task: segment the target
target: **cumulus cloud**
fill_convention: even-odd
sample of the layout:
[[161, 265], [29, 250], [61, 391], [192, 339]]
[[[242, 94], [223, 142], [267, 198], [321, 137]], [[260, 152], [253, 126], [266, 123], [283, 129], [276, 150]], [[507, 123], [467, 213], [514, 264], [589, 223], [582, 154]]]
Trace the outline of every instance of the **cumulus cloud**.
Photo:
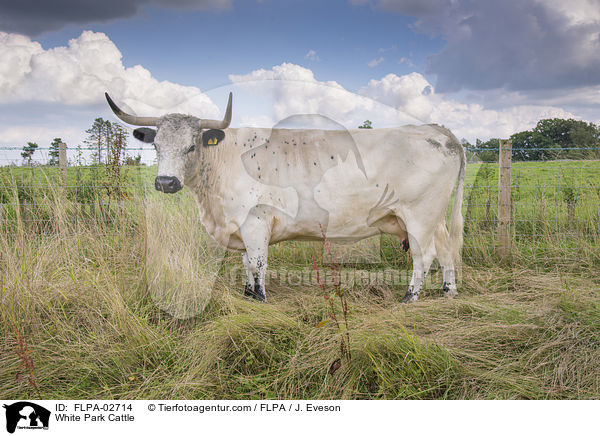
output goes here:
[[267, 115], [263, 115], [253, 116], [242, 115], [240, 122], [240, 127], [272, 127], [277, 123], [271, 117]]
[[[459, 136], [471, 140], [496, 136], [506, 137], [515, 132], [533, 126], [538, 119], [552, 116], [574, 117], [566, 108], [567, 102], [583, 102], [592, 108], [600, 102], [600, 85], [581, 88], [570, 98], [529, 98], [516, 91], [491, 96], [494, 91], [478, 92], [480, 96], [489, 95], [492, 103], [465, 99], [460, 102], [438, 91], [423, 75], [416, 73], [401, 75], [390, 74], [370, 81], [355, 94], [334, 81], [319, 81], [310, 69], [292, 63], [283, 63], [268, 69], [259, 69], [246, 74], [229, 76], [234, 85], [260, 97], [272, 112], [256, 108], [256, 97], [242, 98], [239, 91], [236, 95], [236, 113], [242, 125], [270, 125], [291, 115], [302, 114], [322, 114], [352, 129], [368, 118], [377, 128], [412, 123], [437, 122], [450, 128]], [[188, 113], [203, 117], [220, 118], [221, 114], [216, 105], [198, 88], [155, 79], [149, 71], [141, 66], [124, 68], [121, 52], [105, 34], [86, 31], [65, 46], [46, 50], [38, 43], [23, 35], [0, 33], [0, 104], [24, 107], [31, 102], [45, 103], [47, 108], [62, 108], [63, 113], [74, 105], [79, 113], [99, 104], [106, 108], [103, 92], [108, 91], [125, 110], [141, 115], [153, 116], [171, 112]], [[66, 130], [55, 128], [50, 119], [39, 124], [37, 131], [14, 127], [20, 123], [7, 120], [0, 127], [4, 137], [1, 141], [21, 142], [39, 137], [47, 142]], [[70, 144], [79, 141], [74, 132], [69, 132]], [[79, 121], [85, 131], [87, 119]], [[71, 112], [69, 126], [75, 125]]]
[[532, 127], [540, 118], [555, 117], [575, 117], [574, 114], [554, 106], [525, 104], [507, 108], [491, 109], [477, 103], [463, 103], [450, 98], [446, 95], [436, 93], [434, 87], [424, 76], [415, 72], [401, 76], [389, 74], [379, 79], [373, 79], [357, 93], [350, 92], [336, 82], [317, 80], [311, 70], [295, 64], [285, 63], [267, 69], [256, 70], [244, 75], [231, 75], [230, 79], [235, 84], [264, 97], [268, 94], [272, 100], [274, 109], [273, 118], [280, 120], [295, 114], [323, 114], [351, 129], [369, 118], [376, 127], [386, 127], [410, 123], [439, 123], [449, 128], [459, 137], [473, 141], [477, 138], [486, 139], [490, 137], [507, 137], [516, 132]]
[[536, 105], [524, 105], [496, 110], [487, 109], [478, 104], [466, 104], [450, 100], [440, 100], [431, 114], [431, 121], [449, 127], [460, 138], [465, 138], [473, 142], [476, 138], [485, 139], [492, 137], [507, 138], [514, 133], [531, 128], [541, 119], [548, 118], [577, 118], [574, 114], [557, 107]]
[[487, 109], [481, 104], [460, 102], [442, 94], [436, 94], [434, 88], [421, 74], [414, 72], [406, 75], [400, 76], [389, 74], [378, 80], [372, 79], [366, 87], [361, 88], [360, 93], [392, 106], [401, 111], [408, 113], [426, 123], [438, 123], [450, 128], [457, 136], [466, 138], [472, 141], [476, 138], [507, 137], [518, 131], [529, 128], [542, 118], [557, 117], [566, 118], [575, 117], [574, 114], [557, 107], [545, 105], [517, 105], [500, 109]]
[[[373, 7], [416, 17], [413, 29], [432, 35], [439, 35], [447, 42], [442, 51], [429, 57], [428, 72], [437, 75], [437, 88], [439, 92], [451, 92], [466, 89], [484, 90], [504, 87], [511, 90], [554, 89], [600, 85], [600, 59], [597, 55], [600, 50], [600, 0], [575, 0], [567, 2], [559, 0], [508, 0], [500, 2], [493, 0], [372, 0]], [[358, 0], [353, 3], [367, 3]]]
[[28, 141], [44, 144], [47, 138], [52, 138], [59, 137], [65, 140], [75, 138], [78, 140], [82, 139], [82, 132], [75, 128], [67, 128], [59, 126], [49, 126], [32, 123], [25, 125], [0, 126], [0, 138], [2, 138], [2, 142], [10, 144], [18, 144], [23, 142], [23, 138], [26, 137]]
[[108, 91], [125, 109], [140, 114], [152, 116], [172, 112], [192, 113], [203, 117], [219, 117], [219, 111], [209, 98], [197, 88], [154, 79], [148, 70], [138, 65], [126, 69], [123, 64], [121, 52], [105, 34], [85, 31], [78, 38], [70, 40], [68, 46], [44, 50], [41, 45], [25, 36], [0, 32], [0, 57], [3, 61], [0, 65], [0, 103], [14, 103], [28, 101], [41, 101], [77, 105], [104, 104], [104, 92]]
[[30, 0], [26, 1], [18, 0], [3, 0], [0, 4], [0, 30], [24, 34], [31, 36], [38, 35], [46, 31], [57, 30], [62, 28], [69, 24], [82, 25], [93, 22], [102, 22], [114, 19], [132, 17], [145, 5], [155, 5], [173, 8], [208, 9], [227, 9], [231, 7], [231, 0], [81, 0]]
[[433, 109], [431, 94], [433, 89], [430, 83], [419, 73], [414, 72], [406, 75], [400, 76], [393, 74], [389, 74], [378, 80], [374, 79], [369, 81], [368, 85], [360, 90], [360, 94], [367, 96], [407, 113], [424, 122], [428, 122]]
[[[36, 120], [29, 120], [26, 124], [5, 123], [0, 121], [0, 145], [8, 147], [15, 148], [14, 150], [7, 149], [0, 151], [0, 165], [19, 164], [22, 162], [21, 152], [20, 148], [28, 142], [34, 142], [43, 148], [48, 147], [53, 138], [60, 138], [69, 145], [73, 146], [82, 142], [85, 134], [83, 129], [69, 126], [46, 124], [44, 120]], [[47, 149], [41, 149], [36, 151], [33, 157], [34, 161], [43, 163], [47, 162], [49, 158]], [[68, 157], [72, 159], [74, 151], [68, 152]]]
[[340, 84], [334, 81], [320, 81], [315, 78], [313, 72], [309, 69], [292, 63], [283, 63], [268, 69], [259, 69], [244, 75], [229, 75], [230, 81], [246, 90], [262, 97], [269, 96], [272, 102], [273, 116], [276, 120], [281, 120], [291, 115], [300, 114], [319, 114], [330, 118], [350, 128], [354, 128], [368, 118], [375, 122], [380, 126], [412, 122], [419, 122], [415, 118], [366, 96], [357, 94], [344, 89]]

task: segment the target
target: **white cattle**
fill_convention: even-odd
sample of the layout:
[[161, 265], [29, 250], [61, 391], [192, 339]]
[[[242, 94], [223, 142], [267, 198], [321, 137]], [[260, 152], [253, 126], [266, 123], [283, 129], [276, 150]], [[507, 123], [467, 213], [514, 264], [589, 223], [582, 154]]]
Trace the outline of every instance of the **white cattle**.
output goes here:
[[[443, 292], [448, 298], [457, 295], [454, 264], [458, 260], [462, 243], [463, 223], [461, 211], [464, 184], [465, 156], [461, 145], [450, 131], [437, 125], [408, 126], [379, 129], [332, 130], [245, 128], [228, 128], [231, 118], [231, 93], [223, 121], [207, 120], [180, 114], [170, 114], [157, 118], [132, 116], [121, 111], [107, 94], [108, 103], [118, 117], [132, 125], [156, 126], [156, 130], [142, 127], [133, 131], [136, 138], [155, 145], [158, 158], [158, 174], [155, 181], [155, 189], [172, 194], [186, 186], [194, 193], [203, 225], [213, 238], [228, 249], [241, 251], [247, 277], [245, 294], [262, 301], [267, 300], [264, 286], [269, 244], [287, 240], [322, 240], [323, 232], [330, 241], [354, 241], [381, 233], [393, 234], [409, 242], [413, 260], [412, 280], [402, 302], [417, 300], [432, 261], [437, 256], [443, 271]], [[449, 232], [446, 227], [446, 211], [455, 186], [456, 187]]]

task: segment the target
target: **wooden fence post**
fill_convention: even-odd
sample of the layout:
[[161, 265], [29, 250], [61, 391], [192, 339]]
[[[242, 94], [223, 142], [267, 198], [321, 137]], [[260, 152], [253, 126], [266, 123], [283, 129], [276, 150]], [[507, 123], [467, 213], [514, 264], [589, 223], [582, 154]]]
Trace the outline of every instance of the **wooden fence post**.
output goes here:
[[60, 182], [62, 186], [66, 186], [67, 182], [67, 166], [66, 145], [63, 141], [59, 143], [59, 164], [60, 178]]
[[501, 259], [509, 260], [511, 251], [511, 176], [512, 150], [512, 140], [500, 140], [499, 161], [498, 201], [498, 253]]

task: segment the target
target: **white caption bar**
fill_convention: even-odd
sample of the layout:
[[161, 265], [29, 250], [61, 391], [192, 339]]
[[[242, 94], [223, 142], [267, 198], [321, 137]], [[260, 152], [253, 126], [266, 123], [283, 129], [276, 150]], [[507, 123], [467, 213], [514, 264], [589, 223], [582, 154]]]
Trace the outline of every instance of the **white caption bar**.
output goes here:
[[40, 435], [34, 430], [43, 430], [42, 435], [107, 435], [222, 434], [259, 435], [304, 434], [368, 434], [387, 428], [399, 434], [439, 434], [482, 435], [585, 434], [594, 428], [599, 403], [591, 401], [329, 401], [170, 401], [100, 401], [86, 400], [52, 401], [0, 400], [5, 407], [0, 420], [0, 434], [14, 434], [19, 436]]

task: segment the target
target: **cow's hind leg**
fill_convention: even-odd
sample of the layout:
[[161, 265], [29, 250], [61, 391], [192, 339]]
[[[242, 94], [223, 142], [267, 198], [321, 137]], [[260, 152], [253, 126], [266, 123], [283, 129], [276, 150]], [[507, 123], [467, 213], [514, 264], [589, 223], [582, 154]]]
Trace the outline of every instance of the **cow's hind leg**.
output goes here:
[[264, 215], [260, 217], [255, 214], [249, 213], [248, 217], [240, 229], [242, 239], [246, 248], [246, 252], [243, 256], [244, 265], [246, 269], [247, 282], [245, 290], [245, 295], [260, 301], [266, 302], [265, 280], [267, 265], [268, 248], [270, 237], [270, 233]]
[[456, 283], [456, 277], [454, 263], [450, 243], [449, 233], [444, 222], [442, 222], [436, 230], [435, 237], [435, 246], [438, 259], [442, 268], [443, 276], [443, 288], [444, 296], [448, 298], [456, 297], [458, 295]]
[[413, 269], [411, 281], [408, 289], [401, 303], [409, 303], [417, 300], [424, 284], [425, 279], [435, 255], [435, 247], [433, 234], [425, 232], [420, 235], [411, 234], [409, 228], [409, 238], [411, 251], [413, 259]]

